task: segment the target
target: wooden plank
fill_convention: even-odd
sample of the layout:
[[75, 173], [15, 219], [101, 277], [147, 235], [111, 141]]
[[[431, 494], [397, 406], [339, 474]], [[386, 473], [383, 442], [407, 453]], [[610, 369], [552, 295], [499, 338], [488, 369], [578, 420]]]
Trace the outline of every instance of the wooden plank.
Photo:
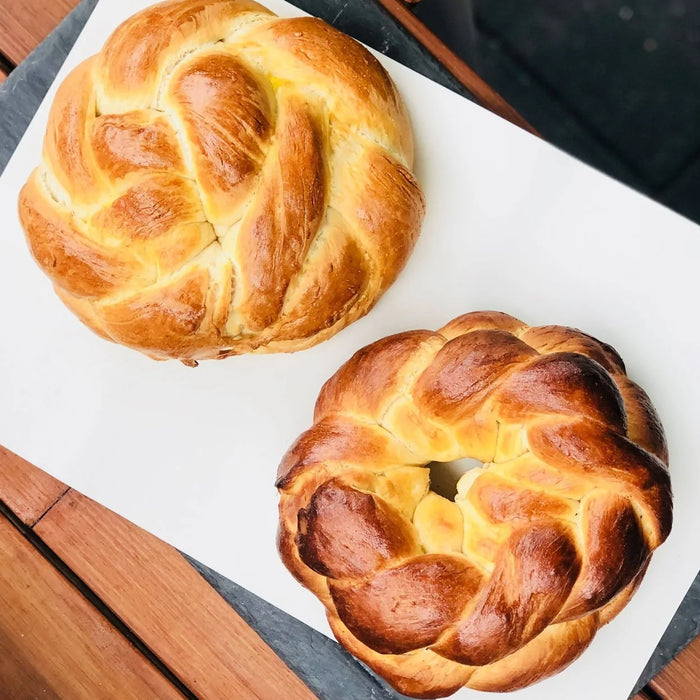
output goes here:
[[646, 688], [644, 688], [631, 699], [634, 700], [659, 700], [648, 692]]
[[31, 526], [68, 490], [67, 486], [0, 445], [0, 500], [6, 504], [22, 522]]
[[538, 135], [534, 128], [510, 105], [481, 78], [458, 56], [448, 47], [415, 16], [401, 0], [377, 0], [381, 5], [418, 41], [472, 94], [479, 104], [507, 120], [534, 134]]
[[101, 698], [176, 698], [182, 695], [161, 675], [4, 517], [0, 517], [0, 650], [0, 686], [4, 698], [47, 698], [60, 697], [90, 700]]
[[[260, 638], [174, 549], [89, 499], [74, 491], [6, 449], [0, 447], [0, 498], [26, 524], [36, 524], [35, 531], [63, 562], [135, 633], [166, 666], [201, 696], [265, 697], [283, 694], [291, 698], [313, 698], [312, 694]], [[42, 676], [18, 653], [0, 663], [10, 669], [22, 668], [21, 678], [31, 684], [42, 683]]]
[[656, 676], [652, 680], [649, 685], [656, 695], [666, 700], [682, 700], [698, 697], [700, 693], [700, 636], [692, 642]]
[[39, 521], [34, 530], [41, 538], [138, 636], [177, 676], [190, 689], [199, 697], [314, 698], [313, 694], [175, 549], [72, 489]]
[[23, 60], [60, 22], [77, 4], [79, 0], [26, 0], [3, 0], [0, 15], [0, 52], [16, 64]]

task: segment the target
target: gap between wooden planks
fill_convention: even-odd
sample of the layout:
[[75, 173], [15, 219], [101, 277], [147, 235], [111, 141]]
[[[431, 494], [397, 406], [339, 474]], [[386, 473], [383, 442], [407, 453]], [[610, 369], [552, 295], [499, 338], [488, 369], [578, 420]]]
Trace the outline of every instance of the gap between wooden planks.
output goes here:
[[38, 552], [6, 518], [0, 518], [0, 646], [0, 687], [5, 698], [64, 697], [156, 697], [171, 698], [182, 697], [178, 689], [129, 644], [126, 638], [118, 634], [48, 561]]
[[12, 697], [130, 698], [159, 697], [314, 698], [311, 692], [200, 575], [173, 548], [0, 447], [0, 497], [8, 517], [0, 517], [0, 648], [0, 687]]

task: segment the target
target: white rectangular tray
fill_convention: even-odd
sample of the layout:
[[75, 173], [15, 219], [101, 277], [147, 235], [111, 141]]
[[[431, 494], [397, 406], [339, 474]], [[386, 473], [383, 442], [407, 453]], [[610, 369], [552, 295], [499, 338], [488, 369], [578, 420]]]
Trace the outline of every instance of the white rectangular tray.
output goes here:
[[[700, 377], [700, 327], [697, 316], [700, 228], [395, 62], [381, 57], [407, 101], [415, 129], [418, 177], [425, 190], [428, 210], [421, 238], [404, 273], [370, 315], [318, 347], [292, 355], [238, 357], [189, 369], [176, 362], [159, 363], [97, 338], [66, 311], [29, 255], [16, 215], [17, 193], [39, 158], [52, 88], [0, 181], [0, 205], [4, 226], [0, 247], [0, 308], [2, 316], [0, 351], [0, 443], [322, 632], [329, 633], [320, 603], [296, 583], [279, 562], [275, 546], [277, 522], [276, 466], [288, 446], [311, 423], [313, 403], [323, 382], [358, 348], [389, 333], [415, 328], [437, 328], [456, 315], [475, 309], [502, 309], [534, 325], [552, 323], [576, 326], [615, 345], [625, 359], [630, 375], [649, 391], [668, 432], [675, 499], [675, 529], [655, 556], [641, 589], [623, 613], [600, 633], [582, 658], [555, 678], [507, 697], [561, 700], [626, 698], [700, 566], [700, 442], [696, 438]], [[148, 3], [141, 0], [101, 0], [57, 79], [99, 48], [118, 23]], [[302, 14], [281, 0], [266, 1], [280, 15]], [[463, 697], [483, 695], [464, 689]]]

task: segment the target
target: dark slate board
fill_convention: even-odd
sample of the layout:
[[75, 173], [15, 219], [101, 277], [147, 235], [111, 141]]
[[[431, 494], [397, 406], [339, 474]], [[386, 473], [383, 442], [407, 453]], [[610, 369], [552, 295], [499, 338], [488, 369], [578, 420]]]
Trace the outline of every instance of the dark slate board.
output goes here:
[[[188, 557], [189, 561], [214, 588], [230, 603], [322, 700], [340, 698], [392, 700], [402, 697], [335, 643], [212, 570]], [[62, 24], [11, 75], [0, 87], [0, 173], [5, 166], [38, 106], [97, 1], [84, 0]], [[466, 97], [468, 93], [425, 49], [416, 42], [373, 0], [295, 0], [299, 7], [326, 20], [369, 45]], [[696, 580], [640, 678], [637, 687], [641, 687], [700, 632], [700, 576]]]
[[556, 0], [476, 0], [475, 7], [480, 26], [498, 38], [522, 66], [566, 106], [570, 114], [625, 164], [652, 192], [676, 176], [700, 149], [700, 37], [700, 3], [683, 0], [582, 0], [571, 2]]

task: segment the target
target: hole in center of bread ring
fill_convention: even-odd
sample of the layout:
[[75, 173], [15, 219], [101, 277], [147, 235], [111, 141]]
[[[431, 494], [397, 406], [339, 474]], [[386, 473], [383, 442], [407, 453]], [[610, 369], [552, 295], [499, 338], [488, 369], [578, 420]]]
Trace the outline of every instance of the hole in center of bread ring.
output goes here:
[[458, 492], [458, 484], [463, 477], [472, 470], [482, 466], [482, 461], [475, 459], [466, 456], [465, 458], [458, 459], [445, 462], [433, 461], [426, 465], [430, 472], [430, 487], [433, 492], [445, 498], [453, 500]]

